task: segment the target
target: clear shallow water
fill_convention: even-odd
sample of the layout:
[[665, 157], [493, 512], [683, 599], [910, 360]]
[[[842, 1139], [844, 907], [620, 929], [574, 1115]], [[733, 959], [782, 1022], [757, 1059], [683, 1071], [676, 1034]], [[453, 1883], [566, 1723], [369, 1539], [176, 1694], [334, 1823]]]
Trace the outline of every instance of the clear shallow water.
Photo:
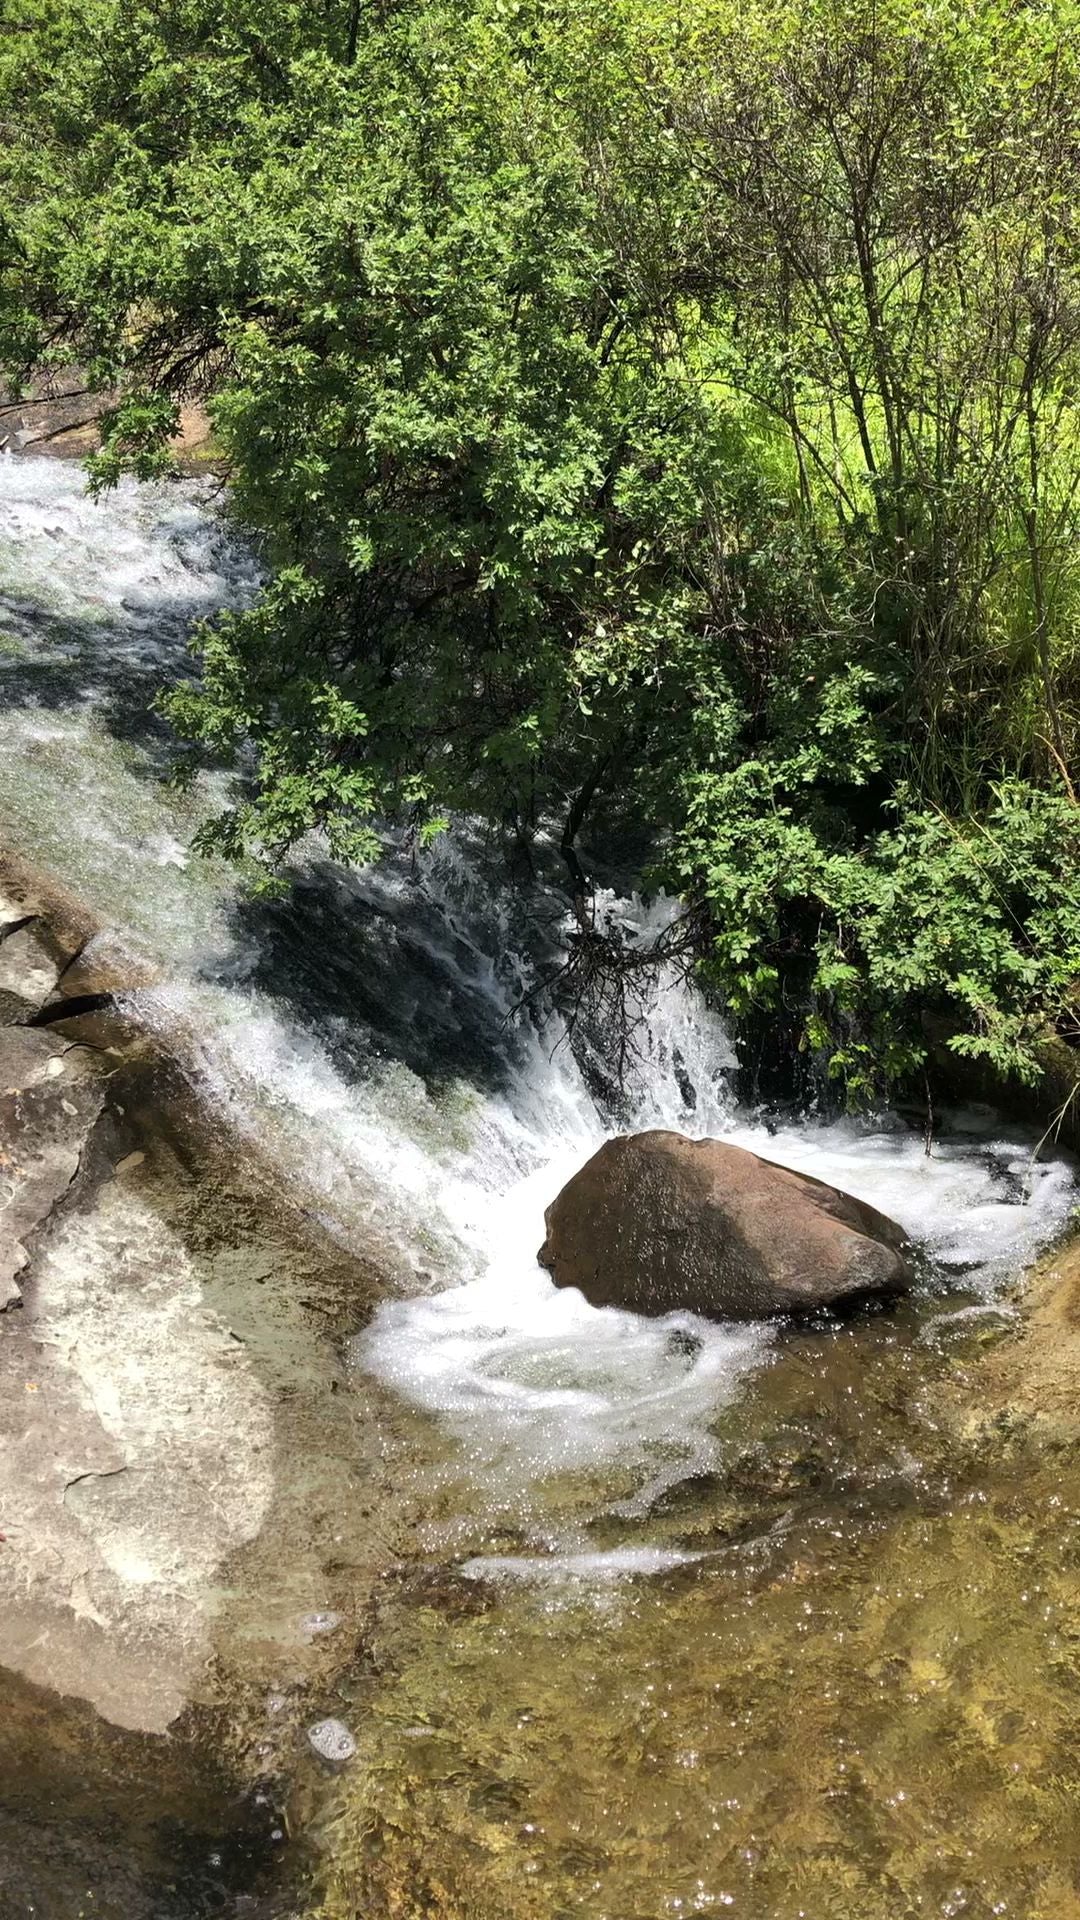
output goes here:
[[503, 1581], [487, 1606], [398, 1607], [374, 1636], [380, 1680], [357, 1690], [351, 1711], [362, 1730], [358, 1770], [322, 1817], [328, 1916], [584, 1916], [594, 1920], [726, 1912], [756, 1920], [914, 1920], [914, 1916], [1064, 1920], [1076, 1912], [1080, 1854], [1075, 1813], [1079, 1761], [1075, 1709], [1080, 1514], [1075, 1467], [1026, 1452], [979, 1466], [954, 1452], [947, 1480], [910, 1408], [905, 1433], [920, 1449], [919, 1471], [873, 1488], [871, 1436], [853, 1454], [865, 1476], [861, 1499], [844, 1501], [838, 1487], [790, 1493], [786, 1522], [669, 1571], [601, 1587], [590, 1570], [553, 1591]]
[[[978, 1118], [927, 1156], [902, 1121], [765, 1128], [732, 1105], [723, 1023], [687, 987], [669, 981], [650, 1007], [622, 1124], [719, 1134], [849, 1189], [899, 1219], [928, 1256], [928, 1302], [898, 1318], [803, 1348], [767, 1328], [639, 1320], [556, 1290], [536, 1263], [546, 1202], [613, 1127], [589, 1091], [597, 1079], [559, 1036], [514, 1012], [558, 938], [558, 896], [496, 883], [493, 853], [468, 829], [420, 864], [400, 848], [372, 875], [344, 874], [308, 848], [287, 903], [253, 905], [221, 866], [189, 857], [190, 833], [223, 791], [212, 771], [183, 800], [160, 786], [165, 741], [147, 706], [179, 663], [191, 620], [254, 591], [257, 572], [195, 489], [125, 487], [102, 503], [87, 500], [74, 467], [0, 459], [0, 833], [79, 892], [154, 977], [134, 997], [140, 1017], [174, 1042], [198, 1086], [342, 1242], [381, 1252], [388, 1295], [348, 1351], [355, 1394], [375, 1379], [400, 1397], [427, 1514], [417, 1551], [452, 1572], [450, 1601], [416, 1600], [405, 1586], [384, 1622], [386, 1686], [357, 1700], [373, 1732], [329, 1842], [340, 1911], [418, 1911], [408, 1886], [436, 1829], [448, 1837], [435, 1912], [502, 1914], [510, 1875], [526, 1875], [520, 1912], [661, 1913], [697, 1899], [683, 1835], [699, 1789], [713, 1807], [717, 1759], [700, 1728], [695, 1659], [730, 1602], [757, 1655], [725, 1623], [717, 1659], [725, 1675], [745, 1669], [746, 1713], [773, 1711], [768, 1666], [801, 1627], [786, 1584], [775, 1607], [731, 1568], [733, 1534], [769, 1558], [821, 1501], [838, 1549], [813, 1548], [825, 1584], [871, 1577], [848, 1495], [938, 1506], [947, 1461], [919, 1479], [938, 1447], [920, 1396], [1019, 1270], [1063, 1223], [1072, 1202], [1070, 1170]], [[516, 1762], [513, 1675], [539, 1665], [545, 1733], [524, 1738], [531, 1767], [564, 1783], [561, 1850], [533, 1872], [501, 1815], [480, 1842], [439, 1769], [470, 1779], [489, 1738], [496, 1781]], [[618, 1788], [620, 1817], [638, 1836], [621, 1847], [589, 1815], [577, 1840], [570, 1808], [580, 1794], [611, 1797], [623, 1750], [649, 1771], [627, 1730], [639, 1674], [660, 1662], [685, 1701], [687, 1753], [657, 1799], [646, 1782]], [[633, 938], [656, 929], [667, 903], [608, 900]], [[407, 1727], [438, 1718], [456, 1728], [432, 1769]], [[386, 1873], [358, 1854], [384, 1818], [397, 1836]], [[595, 1886], [587, 1862], [613, 1850], [622, 1865]], [[762, 1762], [757, 1821], [772, 1821]], [[700, 1900], [726, 1903], [710, 1877]]]

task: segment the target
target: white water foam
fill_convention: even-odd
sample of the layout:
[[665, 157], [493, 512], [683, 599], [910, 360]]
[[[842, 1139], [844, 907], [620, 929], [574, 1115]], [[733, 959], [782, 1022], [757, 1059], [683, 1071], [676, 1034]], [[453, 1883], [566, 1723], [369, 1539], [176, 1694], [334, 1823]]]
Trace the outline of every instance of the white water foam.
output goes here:
[[[400, 1257], [399, 1287], [353, 1344], [355, 1374], [375, 1373], [455, 1440], [476, 1479], [522, 1495], [551, 1476], [620, 1470], [641, 1510], [670, 1478], [710, 1464], [713, 1418], [770, 1350], [772, 1328], [720, 1326], [681, 1316], [660, 1323], [590, 1306], [577, 1294], [557, 1290], [536, 1263], [545, 1205], [610, 1130], [568, 1045], [513, 1012], [536, 975], [521, 897], [498, 881], [481, 844], [465, 833], [416, 865], [401, 851], [366, 876], [331, 870], [315, 847], [296, 865], [297, 900], [282, 910], [253, 910], [220, 865], [188, 857], [191, 831], [221, 793], [206, 779], [184, 800], [160, 787], [161, 735], [144, 723], [147, 700], [176, 667], [189, 621], [223, 603], [241, 604], [257, 585], [254, 564], [222, 531], [198, 488], [133, 486], [93, 502], [73, 466], [0, 458], [0, 512], [5, 538], [1, 577], [0, 825], [6, 836], [76, 889], [161, 976], [137, 997], [140, 1014], [171, 1036], [203, 1088], [345, 1240], [393, 1247]], [[899, 1123], [762, 1126], [733, 1110], [726, 1074], [732, 1059], [722, 1023], [694, 991], [672, 977], [655, 993], [643, 1031], [628, 1124], [718, 1134], [843, 1187], [894, 1215], [932, 1258], [985, 1300], [1061, 1226], [1071, 1203], [1071, 1171], [1060, 1159], [1030, 1166], [1030, 1147], [1010, 1136], [954, 1139], [925, 1156], [920, 1138]], [[672, 911], [668, 901], [604, 900], [631, 939], [649, 939]], [[530, 912], [554, 920], [554, 899], [537, 895]]]
[[628, 1577], [646, 1577], [698, 1562], [709, 1556], [686, 1551], [628, 1547], [592, 1553], [518, 1556], [475, 1556], [461, 1564], [460, 1572], [468, 1579], [559, 1585], [569, 1582], [584, 1583], [591, 1587], [599, 1583], [621, 1582]]
[[[51, 630], [50, 645], [69, 650], [79, 641], [78, 625], [107, 629], [112, 660], [129, 661], [142, 673], [152, 657], [172, 662], [190, 620], [248, 599], [260, 576], [250, 553], [228, 534], [213, 510], [211, 489], [198, 483], [145, 485], [126, 479], [104, 498], [89, 494], [79, 467], [56, 460], [0, 455], [0, 505], [4, 536], [0, 554], [0, 585], [8, 639], [22, 635], [32, 646], [40, 645], [44, 622], [54, 619], [66, 627]], [[78, 689], [92, 699], [93, 689]]]
[[[582, 1159], [577, 1149], [558, 1154], [488, 1209], [489, 1263], [481, 1277], [430, 1296], [385, 1302], [354, 1344], [354, 1359], [454, 1428], [476, 1479], [526, 1489], [559, 1473], [607, 1464], [637, 1469], [640, 1490], [621, 1510], [642, 1512], [673, 1480], [717, 1465], [712, 1422], [738, 1390], [745, 1373], [767, 1358], [775, 1328], [712, 1323], [683, 1314], [657, 1321], [591, 1306], [574, 1290], [558, 1290], [535, 1263], [544, 1206]], [[684, 1114], [683, 1129], [698, 1136], [710, 1130], [788, 1166], [841, 1186], [893, 1215], [937, 1263], [987, 1298], [1059, 1229], [1072, 1203], [1073, 1173], [1064, 1159], [1032, 1164], [1030, 1147], [995, 1138], [940, 1143], [927, 1158], [920, 1138], [902, 1127], [879, 1129], [851, 1122], [793, 1127], [773, 1134], [730, 1113], [722, 1127], [705, 1128]], [[645, 1100], [635, 1117], [641, 1125], [658, 1124]]]

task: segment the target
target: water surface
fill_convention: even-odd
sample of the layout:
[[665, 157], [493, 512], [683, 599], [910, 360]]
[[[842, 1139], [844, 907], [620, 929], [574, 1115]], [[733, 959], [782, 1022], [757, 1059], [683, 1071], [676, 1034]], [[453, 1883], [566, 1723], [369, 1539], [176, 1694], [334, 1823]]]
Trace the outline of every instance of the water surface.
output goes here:
[[[337, 1244], [378, 1257], [383, 1300], [346, 1332], [347, 1389], [377, 1422], [392, 1403], [396, 1454], [419, 1519], [371, 1618], [365, 1653], [319, 1704], [354, 1727], [361, 1751], [340, 1780], [295, 1754], [294, 1828], [306, 1836], [307, 1909], [328, 1915], [601, 1916], [622, 1920], [727, 1908], [759, 1920], [895, 1920], [910, 1913], [1077, 1917], [1072, 1566], [1077, 1499], [1072, 1463], [1036, 1436], [968, 1432], [959, 1385], [1012, 1324], [1011, 1281], [1069, 1215], [1072, 1171], [987, 1114], [960, 1116], [930, 1158], [903, 1120], [775, 1125], [735, 1107], [723, 1020], [682, 982], [661, 982], [642, 1027], [640, 1054], [618, 1114], [603, 1107], [603, 1034], [572, 1050], [556, 1024], [518, 1015], [522, 996], [558, 947], [563, 902], [543, 881], [512, 887], [482, 835], [467, 826], [423, 862], [399, 844], [367, 875], [333, 868], [315, 842], [300, 851], [285, 902], [257, 904], [222, 866], [190, 855], [190, 833], [225, 790], [213, 767], [182, 798], [161, 785], [168, 744], [148, 702], [177, 669], [192, 619], [255, 592], [258, 571], [199, 488], [127, 486], [95, 503], [71, 466], [1, 459], [0, 831], [79, 894], [147, 975], [130, 1011], [172, 1049], [197, 1091], [252, 1157]], [[807, 1333], [596, 1311], [536, 1266], [545, 1203], [615, 1126], [630, 1124], [725, 1136], [851, 1190], [899, 1219], [922, 1251], [921, 1295], [893, 1315]], [[632, 939], [648, 939], [671, 905], [610, 894], [604, 904]], [[221, 1887], [180, 1893], [183, 1915], [244, 1909]]]

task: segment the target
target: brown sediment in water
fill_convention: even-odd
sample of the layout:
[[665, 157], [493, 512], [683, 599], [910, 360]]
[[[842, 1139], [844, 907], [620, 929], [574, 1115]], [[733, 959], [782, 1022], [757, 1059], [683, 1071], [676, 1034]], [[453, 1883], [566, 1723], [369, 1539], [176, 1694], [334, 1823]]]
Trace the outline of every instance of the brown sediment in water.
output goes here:
[[1064, 1421], [1075, 1427], [1080, 1253], [1075, 1243], [1036, 1274], [1030, 1315], [1009, 1333], [1000, 1324], [936, 1333], [919, 1313], [789, 1342], [725, 1418], [729, 1472], [669, 1502], [668, 1535], [706, 1556], [664, 1576], [601, 1589], [583, 1584], [497, 1587], [483, 1609], [383, 1606], [355, 1692], [362, 1751], [321, 1818], [324, 1920], [500, 1920], [506, 1913], [542, 1920], [577, 1912], [611, 1920], [722, 1911], [756, 1920], [907, 1920], [928, 1914], [1075, 1920], [1080, 1913], [1080, 1758], [1075, 1675], [1080, 1636], [1080, 1467]]
[[285, 1838], [271, 1783], [253, 1791], [217, 1749], [212, 1728], [190, 1713], [178, 1734], [147, 1735], [116, 1728], [78, 1699], [59, 1696], [0, 1668], [0, 1915], [10, 1920], [187, 1920], [190, 1915], [235, 1910], [235, 1896], [276, 1879]]

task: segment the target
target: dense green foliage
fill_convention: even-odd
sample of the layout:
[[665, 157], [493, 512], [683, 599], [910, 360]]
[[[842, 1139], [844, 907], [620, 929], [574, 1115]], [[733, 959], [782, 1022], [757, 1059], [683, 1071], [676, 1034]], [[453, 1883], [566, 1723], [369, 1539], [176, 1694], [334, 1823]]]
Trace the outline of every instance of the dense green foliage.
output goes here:
[[651, 829], [656, 875], [690, 902], [704, 969], [746, 1021], [782, 1000], [853, 1098], [922, 1071], [927, 1014], [953, 1029], [955, 1048], [1031, 1077], [1046, 1024], [1070, 1031], [1080, 969], [1080, 821], [1071, 781], [1080, 724], [1080, 420], [1080, 39], [1072, 1], [856, 0], [410, 0], [369, 8], [348, 0], [26, 0], [0, 40], [3, 194], [0, 354], [15, 379], [68, 361], [117, 394], [96, 473], [161, 471], [183, 398], [207, 395], [238, 515], [262, 540], [269, 580], [258, 605], [202, 635], [202, 679], [171, 698], [173, 724], [196, 748], [253, 749], [253, 773], [215, 832], [220, 845], [270, 860], [315, 825], [342, 857], [372, 857], [380, 821], [404, 817], [424, 836], [461, 808], [526, 836], [555, 822], [580, 897], [577, 839], [598, 815]]

